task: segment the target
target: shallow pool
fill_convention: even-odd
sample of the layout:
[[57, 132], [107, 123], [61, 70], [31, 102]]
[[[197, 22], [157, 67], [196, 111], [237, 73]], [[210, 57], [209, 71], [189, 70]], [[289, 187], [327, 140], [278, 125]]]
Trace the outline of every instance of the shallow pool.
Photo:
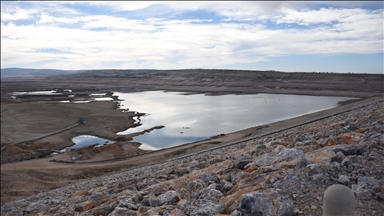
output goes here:
[[82, 135], [75, 137], [71, 140], [76, 144], [72, 146], [71, 145], [70, 149], [74, 149], [91, 145], [96, 144], [102, 145], [105, 144], [111, 144], [115, 142], [113, 141], [112, 141], [98, 137], [89, 135]]

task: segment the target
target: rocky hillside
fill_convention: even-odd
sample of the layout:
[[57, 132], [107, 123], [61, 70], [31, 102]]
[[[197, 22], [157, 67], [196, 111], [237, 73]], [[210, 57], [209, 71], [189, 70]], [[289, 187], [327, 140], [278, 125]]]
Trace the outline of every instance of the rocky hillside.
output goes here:
[[124, 215], [189, 215], [193, 216], [218, 215], [231, 215], [235, 216], [248, 215], [321, 215], [323, 194], [327, 187], [334, 184], [343, 184], [352, 189], [356, 198], [356, 215], [384, 215], [384, 107], [382, 101], [312, 123], [252, 140], [190, 156], [186, 156], [158, 164], [137, 168], [38, 194], [16, 201], [3, 204], [1, 208], [1, 215], [109, 215], [113, 216]]

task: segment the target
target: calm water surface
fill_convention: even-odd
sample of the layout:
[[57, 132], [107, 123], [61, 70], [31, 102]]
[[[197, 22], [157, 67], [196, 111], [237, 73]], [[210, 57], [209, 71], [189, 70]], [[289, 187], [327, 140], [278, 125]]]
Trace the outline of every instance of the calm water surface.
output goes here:
[[156, 126], [163, 125], [166, 127], [135, 137], [133, 141], [142, 142], [142, 149], [159, 149], [196, 141], [208, 138], [223, 133], [227, 133], [291, 118], [323, 110], [332, 108], [337, 106], [339, 102], [358, 98], [340, 97], [311, 96], [293, 95], [269, 94], [235, 95], [228, 95], [212, 96], [200, 94], [187, 95], [181, 92], [147, 91], [146, 92], [128, 93], [115, 92], [114, 95], [117, 95], [122, 100], [120, 109], [127, 109], [148, 114], [137, 119], [135, 119], [144, 125], [134, 128], [130, 128], [117, 134], [128, 134], [145, 130]]
[[112, 141], [94, 136], [88, 135], [82, 135], [75, 137], [71, 140], [76, 144], [72, 146], [69, 148], [74, 149], [91, 145], [96, 144], [102, 145], [105, 144], [111, 144], [115, 142], [113, 141]]

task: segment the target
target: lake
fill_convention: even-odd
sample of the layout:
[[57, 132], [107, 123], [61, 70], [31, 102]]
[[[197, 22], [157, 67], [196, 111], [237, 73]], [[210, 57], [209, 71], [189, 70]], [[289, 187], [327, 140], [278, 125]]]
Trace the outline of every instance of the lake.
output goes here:
[[153, 150], [170, 147], [209, 138], [224, 133], [228, 133], [252, 127], [271, 123], [335, 107], [342, 101], [357, 99], [348, 97], [311, 96], [276, 94], [220, 95], [216, 96], [201, 94], [188, 94], [181, 92], [147, 91], [143, 92], [131, 93], [113, 92], [121, 101], [119, 109], [139, 112], [148, 114], [137, 118], [136, 121], [142, 123], [141, 126], [129, 129], [118, 133], [120, 135], [138, 132], [157, 126], [164, 125], [164, 128], [154, 130], [139, 136], [134, 137], [134, 140], [143, 144], [140, 148]]

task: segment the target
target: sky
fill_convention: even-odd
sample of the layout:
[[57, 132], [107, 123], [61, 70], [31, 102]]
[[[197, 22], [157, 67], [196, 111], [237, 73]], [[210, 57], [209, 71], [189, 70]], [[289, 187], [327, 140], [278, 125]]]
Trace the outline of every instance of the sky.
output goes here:
[[383, 1], [352, 1], [348, 2], [324, 1], [271, 1], [267, 2], [259, 1], [242, 2], [238, 1], [190, 1], [186, 2], [168, 1], [163, 2], [153, 1], [89, 1], [1, 1], [1, 68], [19, 67], [24, 68], [78, 70], [103, 69], [188, 69], [193, 68], [255, 70], [271, 70], [293, 72], [377, 73], [383, 73], [383, 22]]

